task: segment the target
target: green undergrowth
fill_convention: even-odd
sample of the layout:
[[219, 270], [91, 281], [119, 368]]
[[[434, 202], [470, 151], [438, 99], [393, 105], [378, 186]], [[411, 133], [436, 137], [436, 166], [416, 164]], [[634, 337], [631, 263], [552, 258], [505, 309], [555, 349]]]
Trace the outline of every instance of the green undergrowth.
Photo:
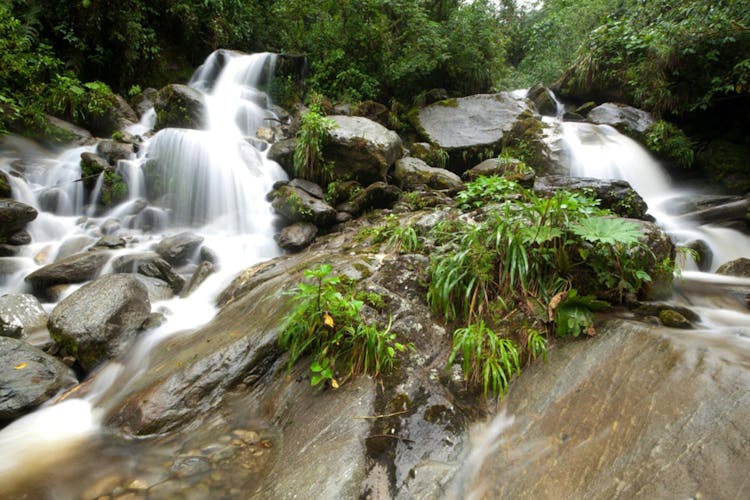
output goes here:
[[382, 375], [392, 370], [396, 361], [397, 353], [406, 351], [410, 346], [397, 341], [396, 334], [390, 331], [390, 320], [387, 325], [367, 324], [362, 321], [360, 311], [365, 303], [383, 307], [382, 298], [371, 292], [365, 293], [357, 292], [353, 284], [344, 277], [332, 275], [332, 269], [329, 263], [304, 271], [306, 280], [301, 282], [289, 293], [292, 306], [291, 312], [285, 317], [278, 343], [289, 352], [288, 370], [303, 356], [310, 354], [311, 385], [315, 386], [325, 382], [334, 388], [359, 374]]
[[546, 335], [564, 336], [594, 335], [593, 313], [621, 301], [628, 294], [634, 294], [651, 278], [644, 270], [643, 256], [651, 252], [640, 240], [642, 235], [639, 224], [618, 218], [598, 206], [598, 200], [581, 194], [559, 191], [549, 197], [541, 197], [512, 181], [499, 177], [480, 177], [457, 196], [458, 206], [469, 215], [445, 220], [432, 230], [437, 247], [431, 258], [431, 278], [427, 299], [434, 312], [442, 315], [446, 321], [457, 325], [451, 362], [461, 359], [464, 377], [469, 385], [483, 388], [485, 394], [505, 395], [510, 378], [519, 373], [521, 359], [530, 360], [546, 356]]

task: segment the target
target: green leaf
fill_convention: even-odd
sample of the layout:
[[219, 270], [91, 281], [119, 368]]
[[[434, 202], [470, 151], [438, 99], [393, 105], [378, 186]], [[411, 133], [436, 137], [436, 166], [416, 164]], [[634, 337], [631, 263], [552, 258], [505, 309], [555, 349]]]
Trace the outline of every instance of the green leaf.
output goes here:
[[602, 243], [612, 245], [619, 244], [630, 246], [638, 243], [643, 235], [639, 224], [618, 218], [598, 217], [589, 217], [569, 225], [569, 229], [575, 234], [583, 239], [592, 243]]

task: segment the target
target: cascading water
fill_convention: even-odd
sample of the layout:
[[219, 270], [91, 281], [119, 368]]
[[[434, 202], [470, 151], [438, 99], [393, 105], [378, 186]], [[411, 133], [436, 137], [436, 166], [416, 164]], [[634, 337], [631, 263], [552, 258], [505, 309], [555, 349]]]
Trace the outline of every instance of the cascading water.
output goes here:
[[[22, 139], [9, 136], [3, 141], [4, 159], [0, 169], [11, 174], [21, 165], [23, 178], [9, 175], [15, 198], [39, 210], [39, 217], [28, 226], [33, 242], [16, 258], [18, 271], [0, 287], [0, 294], [26, 291], [23, 277], [39, 266], [52, 262], [65, 243], [78, 239], [92, 243], [100, 236], [99, 223], [114, 218], [124, 227], [140, 227], [134, 207], [146, 205], [146, 197], [157, 216], [150, 222], [160, 233], [156, 234], [128, 228], [122, 232], [132, 243], [123, 253], [143, 252], [165, 236], [187, 230], [199, 234], [217, 257], [218, 269], [188, 298], [174, 298], [154, 305], [168, 318], [164, 325], [143, 335], [128, 357], [112, 362], [100, 369], [85, 399], [71, 399], [43, 408], [0, 431], [0, 495], [17, 480], [58, 459], [73, 446], [94, 439], [99, 429], [99, 406], [108, 406], [138, 374], [148, 368], [149, 351], [167, 336], [202, 325], [215, 315], [214, 297], [238, 271], [281, 253], [273, 238], [273, 214], [265, 197], [275, 182], [285, 178], [283, 170], [247, 141], [255, 136], [257, 127], [272, 125], [276, 117], [270, 110], [269, 98], [257, 88], [273, 74], [274, 56], [270, 54], [247, 55], [223, 51], [212, 54], [190, 82], [193, 87], [206, 92], [207, 130], [163, 129], [143, 144], [137, 160], [119, 160], [117, 170], [128, 185], [129, 200], [97, 218], [93, 203], [86, 208], [79, 164], [81, 153], [94, 151], [93, 146], [70, 149], [49, 160], [49, 153]], [[141, 122], [126, 131], [133, 134], [145, 134], [154, 126], [154, 110], [145, 113]]]

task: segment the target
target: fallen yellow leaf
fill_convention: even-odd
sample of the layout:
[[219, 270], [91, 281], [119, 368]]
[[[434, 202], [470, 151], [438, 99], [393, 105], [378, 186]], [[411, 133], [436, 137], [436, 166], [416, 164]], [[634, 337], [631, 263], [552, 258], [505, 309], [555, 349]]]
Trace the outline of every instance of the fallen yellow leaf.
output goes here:
[[338, 389], [339, 388], [339, 384], [338, 383], [335, 379], [331, 379], [331, 385], [334, 389]]
[[332, 316], [328, 313], [327, 312], [323, 314], [324, 320], [324, 324], [332, 328], [334, 327], [334, 320]]
[[15, 366], [15, 369], [18, 370], [25, 368], [27, 365], [26, 361], [21, 363]]

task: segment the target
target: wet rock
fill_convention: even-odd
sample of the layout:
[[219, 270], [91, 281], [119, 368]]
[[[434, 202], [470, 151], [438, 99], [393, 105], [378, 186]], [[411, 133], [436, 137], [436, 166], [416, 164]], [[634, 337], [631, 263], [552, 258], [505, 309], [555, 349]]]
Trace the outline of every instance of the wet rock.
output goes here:
[[67, 193], [62, 188], [47, 188], [40, 192], [37, 200], [42, 211], [61, 213], [72, 213], [72, 208]]
[[556, 116], [557, 110], [557, 104], [550, 90], [541, 84], [538, 84], [531, 87], [527, 93], [526, 98], [532, 101], [540, 114], [547, 116]]
[[77, 381], [74, 372], [57, 359], [22, 341], [6, 337], [0, 337], [0, 392], [0, 423], [6, 423], [31, 411], [63, 390], [75, 385]]
[[623, 217], [650, 220], [646, 213], [648, 207], [643, 199], [630, 185], [627, 181], [617, 180], [604, 180], [589, 178], [552, 175], [537, 177], [534, 186], [534, 191], [539, 194], [549, 195], [558, 190], [564, 189], [570, 191], [584, 193], [593, 193], [601, 202], [600, 206], [610, 210]]
[[663, 309], [658, 316], [661, 323], [663, 325], [670, 328], [691, 329], [692, 327], [691, 323], [679, 312], [672, 309]]
[[434, 189], [456, 191], [463, 188], [463, 183], [459, 177], [454, 173], [444, 169], [431, 167], [426, 163], [419, 159], [411, 157], [405, 157], [396, 161], [393, 176], [396, 181], [401, 185], [402, 189], [412, 189], [421, 185]]
[[162, 258], [171, 264], [177, 266], [182, 265], [194, 260], [197, 256], [201, 245], [204, 239], [202, 236], [187, 232], [183, 232], [163, 239], [159, 242], [155, 250]]
[[150, 87], [145, 89], [131, 99], [131, 105], [137, 113], [140, 118], [153, 107], [158, 95], [158, 90]]
[[588, 101], [579, 106], [575, 109], [574, 113], [581, 116], [586, 117], [590, 111], [596, 107], [596, 103], [592, 101]]
[[9, 178], [7, 173], [3, 171], [0, 171], [0, 198], [12, 198], [12, 190]]
[[294, 252], [299, 251], [310, 245], [315, 238], [318, 232], [318, 227], [311, 223], [296, 223], [282, 229], [275, 237], [276, 241], [281, 248]]
[[184, 287], [185, 281], [180, 275], [178, 275], [170, 264], [155, 253], [148, 252], [144, 253], [130, 254], [115, 258], [112, 263], [112, 268], [115, 273], [137, 273], [145, 276], [159, 279], [167, 282], [174, 293], [179, 294]]
[[621, 132], [637, 139], [642, 140], [645, 131], [655, 122], [650, 113], [627, 105], [616, 103], [604, 103], [590, 110], [586, 117], [590, 122], [598, 124], [609, 125], [617, 129]]
[[416, 128], [426, 141], [448, 152], [450, 156], [447, 167], [454, 172], [462, 172], [479, 161], [481, 156], [485, 157], [499, 154], [502, 146], [502, 139], [505, 133], [510, 130], [517, 117], [528, 108], [524, 102], [513, 97], [508, 92], [489, 95], [477, 95], [454, 99], [448, 99], [434, 103], [412, 114], [411, 118]]
[[215, 272], [214, 264], [208, 261], [202, 261], [199, 265], [179, 295], [182, 297], [187, 297], [197, 289], [209, 276]]
[[475, 434], [477, 463], [466, 462], [448, 491], [453, 498], [465, 498], [473, 494], [488, 498], [536, 499], [541, 498], [655, 498], [744, 497], [749, 490], [745, 479], [748, 461], [743, 444], [750, 438], [750, 407], [746, 403], [750, 372], [746, 369], [747, 347], [719, 342], [706, 350], [704, 342], [686, 340], [685, 332], [615, 320], [599, 328], [599, 335], [586, 341], [559, 344], [547, 361], [527, 371], [518, 379], [504, 402], [508, 417], [500, 416]]
[[52, 312], [49, 319], [49, 327], [52, 338], [68, 352], [74, 355], [82, 367], [88, 371], [93, 370], [100, 362], [117, 356], [133, 338], [150, 313], [151, 309], [146, 286], [135, 277], [118, 274], [104, 276], [80, 288], [58, 304]]
[[30, 233], [25, 230], [21, 230], [6, 236], [7, 243], [10, 245], [17, 246], [27, 245], [31, 243], [32, 239]]
[[158, 131], [164, 128], [176, 128], [199, 129], [203, 127], [205, 119], [205, 101], [203, 95], [198, 91], [182, 84], [170, 84], [159, 90], [154, 106], [157, 117], [154, 130]]
[[15, 246], [2, 243], [0, 246], [0, 257], [10, 257], [15, 256], [19, 252], [19, 248]]
[[327, 200], [333, 205], [337, 205], [349, 201], [362, 192], [363, 188], [359, 182], [355, 181], [344, 181], [342, 182], [334, 182], [330, 184], [329, 183]]
[[716, 269], [716, 274], [748, 278], [750, 275], [750, 258], [744, 258], [744, 257], [723, 264]]
[[[554, 159], [545, 137], [546, 124], [529, 110], [525, 110], [516, 118], [511, 127], [504, 135], [502, 141], [502, 152], [504, 156], [520, 159], [538, 175], [567, 174], [567, 170], [563, 171], [561, 164]], [[490, 154], [483, 157], [492, 156], [494, 155]]]
[[219, 263], [219, 258], [215, 251], [203, 245], [200, 250], [199, 257], [199, 262], [209, 262], [217, 266]]
[[50, 115], [45, 115], [45, 121], [48, 126], [50, 131], [47, 135], [47, 139], [50, 139], [53, 143], [81, 146], [90, 145], [96, 142], [90, 131], [71, 123]]
[[713, 262], [713, 253], [709, 245], [705, 240], [700, 239], [698, 240], [694, 240], [685, 244], [684, 247], [694, 252], [692, 256], [691, 256], [700, 271], [707, 272], [711, 269]]
[[401, 194], [401, 190], [397, 187], [393, 185], [389, 185], [384, 182], [376, 182], [370, 185], [348, 202], [337, 206], [337, 210], [349, 213], [357, 217], [366, 210], [374, 208], [388, 208], [394, 204], [399, 198]]
[[27, 224], [35, 219], [38, 214], [37, 210], [30, 206], [20, 202], [10, 199], [0, 199], [0, 237], [6, 237], [24, 228]]
[[324, 146], [323, 151], [324, 158], [334, 164], [334, 177], [345, 180], [355, 180], [363, 184], [386, 180], [387, 171], [401, 155], [403, 149], [400, 137], [394, 132], [371, 120], [365, 118], [340, 115], [329, 116], [337, 125], [329, 133], [329, 137]]
[[169, 221], [169, 216], [167, 210], [160, 208], [151, 206], [147, 206], [134, 217], [129, 224], [130, 227], [147, 232], [152, 232], [164, 230], [167, 226]]
[[25, 281], [31, 284], [36, 288], [42, 288], [54, 285], [61, 284], [79, 283], [91, 280], [97, 276], [111, 256], [109, 252], [102, 250], [97, 250], [72, 255], [36, 270], [27, 276], [26, 275]]
[[97, 145], [96, 154], [103, 158], [112, 166], [116, 166], [118, 161], [123, 160], [128, 160], [133, 158], [135, 152], [132, 144], [110, 140], [102, 140]]
[[170, 299], [174, 296], [174, 292], [170, 284], [163, 280], [157, 278], [146, 276], [142, 274], [136, 274], [133, 276], [146, 286], [148, 293], [149, 300], [152, 304], [161, 301]]
[[124, 129], [138, 122], [138, 116], [122, 96], [115, 94], [113, 99], [109, 104], [103, 114], [90, 114], [86, 117], [85, 124], [94, 134], [100, 137], [109, 137], [116, 131]]
[[289, 177], [295, 177], [294, 166], [294, 152], [296, 143], [296, 139], [286, 139], [272, 144], [268, 152], [267, 158], [276, 162], [282, 167]]
[[683, 214], [681, 217], [695, 222], [699, 224], [713, 224], [726, 225], [736, 223], [742, 225], [746, 225], [748, 221], [748, 213], [750, 210], [750, 200], [745, 198], [740, 199], [731, 199], [724, 203], [718, 203], [712, 206], [697, 209], [694, 211]]
[[275, 191], [275, 198], [272, 203], [273, 208], [281, 215], [291, 222], [309, 222], [321, 227], [329, 226], [334, 222], [336, 214], [336, 210], [325, 202], [312, 196], [305, 191], [301, 189], [287, 185], [281, 187]]
[[472, 168], [463, 173], [463, 177], [468, 181], [473, 181], [482, 176], [501, 176], [517, 182], [521, 185], [528, 188], [533, 186], [535, 178], [534, 172], [522, 161], [514, 158], [504, 157], [500, 158], [493, 158], [485, 160]]
[[0, 336], [4, 336], [16, 338], [22, 338], [33, 332], [45, 329], [47, 324], [47, 314], [36, 297], [29, 294], [7, 294], [0, 297]]
[[93, 190], [100, 175], [104, 172], [114, 172], [106, 159], [94, 153], [86, 152], [81, 154], [81, 160], [80, 164], [82, 180], [84, 186], [87, 191]]
[[65, 239], [58, 250], [55, 260], [58, 261], [79, 253], [82, 252], [93, 245], [97, 240], [90, 236], [86, 235], [75, 235], [77, 236], [72, 236]]
[[325, 199], [325, 194], [322, 188], [317, 184], [313, 182], [303, 179], [295, 178], [289, 182], [289, 185], [303, 190], [312, 196], [321, 199]]
[[[123, 248], [127, 245], [127, 241], [123, 237], [112, 234], [106, 234], [94, 244], [94, 247], [107, 248], [112, 249]], [[119, 221], [117, 225], [119, 229]]]
[[103, 235], [112, 235], [120, 230], [121, 226], [120, 221], [116, 219], [108, 219], [100, 225], [100, 230]]

